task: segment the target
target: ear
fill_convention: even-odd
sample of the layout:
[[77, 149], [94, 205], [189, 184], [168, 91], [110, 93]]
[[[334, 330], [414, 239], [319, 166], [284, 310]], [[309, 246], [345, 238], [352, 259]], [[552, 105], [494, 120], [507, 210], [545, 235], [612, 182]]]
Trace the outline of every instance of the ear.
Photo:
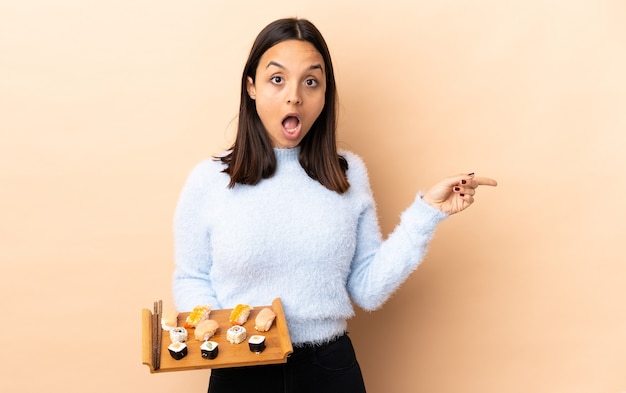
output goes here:
[[250, 97], [250, 98], [254, 100], [256, 97], [256, 90], [254, 82], [252, 78], [248, 76], [247, 79], [246, 83], [246, 87], [248, 94]]

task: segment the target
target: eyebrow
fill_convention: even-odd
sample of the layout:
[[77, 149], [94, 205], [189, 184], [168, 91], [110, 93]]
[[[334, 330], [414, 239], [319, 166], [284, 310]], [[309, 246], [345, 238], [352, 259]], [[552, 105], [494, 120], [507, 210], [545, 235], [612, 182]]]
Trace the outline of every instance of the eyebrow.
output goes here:
[[[317, 69], [321, 71], [323, 74], [323, 68], [321, 64], [312, 64], [308, 69], [308, 71], [312, 71]], [[267, 66], [266, 69], [273, 65], [274, 66], [275, 66], [279, 68], [284, 69], [286, 68], [281, 64], [275, 61], [270, 61]]]

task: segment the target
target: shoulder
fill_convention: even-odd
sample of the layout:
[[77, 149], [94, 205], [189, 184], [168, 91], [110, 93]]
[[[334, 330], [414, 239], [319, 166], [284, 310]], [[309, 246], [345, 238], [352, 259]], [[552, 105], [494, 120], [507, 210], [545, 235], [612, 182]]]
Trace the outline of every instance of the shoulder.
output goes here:
[[225, 181], [228, 182], [228, 175], [223, 172], [225, 165], [220, 160], [212, 157], [203, 160], [197, 163], [191, 170], [187, 178], [187, 184], [191, 185], [212, 184], [216, 182], [221, 182]]
[[347, 150], [339, 150], [338, 153], [339, 155], [344, 157], [349, 163], [353, 163], [353, 162], [359, 165], [363, 165], [363, 159], [355, 153], [351, 151]]
[[221, 159], [226, 153], [223, 153], [203, 159], [196, 164], [192, 169], [191, 174], [197, 174], [210, 175], [220, 173], [226, 168], [226, 164], [223, 163]]
[[367, 183], [369, 186], [369, 179], [366, 165], [362, 158], [356, 154], [350, 151], [345, 150], [341, 150], [337, 153], [345, 158], [348, 164], [347, 176], [350, 183]]

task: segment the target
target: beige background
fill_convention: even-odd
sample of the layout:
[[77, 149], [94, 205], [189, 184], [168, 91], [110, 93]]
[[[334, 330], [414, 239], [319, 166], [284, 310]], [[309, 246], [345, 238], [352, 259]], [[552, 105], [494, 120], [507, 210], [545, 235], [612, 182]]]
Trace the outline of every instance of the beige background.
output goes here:
[[233, 133], [241, 70], [254, 35], [272, 19], [294, 15], [310, 18], [324, 32], [334, 57], [341, 100], [340, 145], [361, 155], [368, 164], [384, 233], [388, 234], [415, 193], [447, 175], [471, 171], [498, 179], [499, 188], [482, 189], [473, 208], [441, 224], [424, 264], [379, 312], [361, 313], [349, 324], [370, 392], [485, 393], [515, 392], [626, 393], [626, 266], [624, 262], [626, 200], [626, 3], [620, 0], [342, 1], [267, 1], [259, 2], [127, 0], [0, 0], [0, 234], [2, 337], [0, 390], [4, 392], [38, 392], [49, 387], [68, 392], [200, 392], [206, 389], [209, 370], [151, 375], [140, 358], [140, 313], [155, 300], [171, 301], [172, 214], [182, 184], [192, 165], [227, 146]]

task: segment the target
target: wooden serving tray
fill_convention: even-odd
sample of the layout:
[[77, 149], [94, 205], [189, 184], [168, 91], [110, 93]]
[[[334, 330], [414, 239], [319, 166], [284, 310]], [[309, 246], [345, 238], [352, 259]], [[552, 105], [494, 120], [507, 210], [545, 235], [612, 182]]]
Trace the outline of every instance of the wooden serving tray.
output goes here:
[[[217, 357], [211, 360], [202, 358], [200, 349], [201, 341], [197, 341], [194, 336], [194, 329], [187, 329], [188, 335], [187, 345], [189, 354], [180, 360], [176, 360], [171, 357], [167, 348], [171, 343], [169, 331], [163, 331], [160, 325], [160, 314], [155, 307], [155, 313], [148, 309], [142, 309], [142, 363], [149, 367], [151, 373], [200, 369], [206, 369], [284, 363], [287, 361], [287, 357], [293, 350], [280, 298], [275, 298], [271, 306], [254, 306], [247, 322], [243, 325], [247, 331], [247, 339], [239, 344], [232, 344], [226, 340], [226, 332], [232, 326], [229, 320], [232, 309], [219, 309], [210, 311], [210, 318], [219, 323], [219, 328], [214, 336], [210, 340], [218, 343], [219, 352]], [[267, 307], [272, 309], [276, 313], [276, 319], [268, 332], [259, 332], [254, 329], [255, 319], [260, 310]], [[250, 350], [248, 344], [248, 338], [256, 334], [264, 335], [266, 339], [266, 349], [258, 355]], [[179, 313], [178, 318], [178, 326], [183, 326], [185, 320], [189, 313]]]

